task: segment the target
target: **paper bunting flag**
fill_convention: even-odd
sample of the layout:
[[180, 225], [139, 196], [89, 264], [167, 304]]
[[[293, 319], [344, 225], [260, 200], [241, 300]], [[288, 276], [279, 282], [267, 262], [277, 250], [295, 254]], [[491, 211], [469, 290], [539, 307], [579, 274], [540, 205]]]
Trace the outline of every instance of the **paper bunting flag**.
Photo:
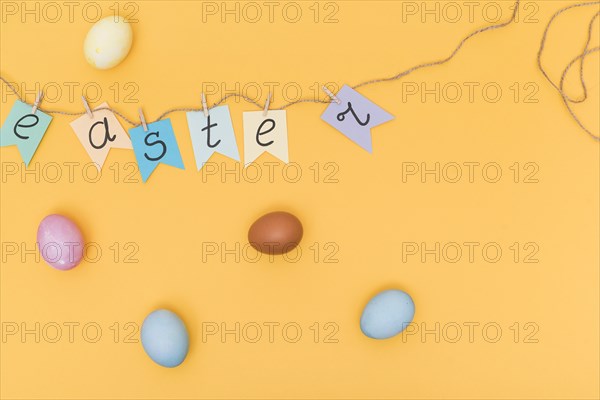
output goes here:
[[258, 158], [262, 153], [267, 152], [278, 158], [288, 164], [288, 144], [286, 114], [286, 110], [268, 110], [266, 117], [263, 111], [247, 112], [243, 112], [244, 138], [244, 161], [246, 166]]
[[[131, 149], [132, 147], [130, 139], [114, 114], [109, 110], [100, 110], [94, 109], [91, 117], [87, 114], [69, 123], [93, 162], [97, 165], [98, 169], [101, 170], [111, 148]], [[104, 102], [96, 108], [101, 108], [108, 107], [108, 103]]]
[[393, 119], [394, 117], [347, 85], [344, 85], [336, 95], [342, 104], [332, 102], [327, 108], [321, 117], [325, 121], [367, 151], [372, 152], [372, 142], [370, 129]]
[[147, 125], [147, 131], [141, 126], [130, 129], [129, 132], [134, 151], [143, 182], [145, 182], [160, 163], [162, 163], [182, 169], [184, 169], [184, 165], [176, 140], [170, 119], [164, 119]]
[[46, 131], [52, 119], [50, 115], [44, 113], [38, 110], [33, 114], [32, 106], [21, 101], [17, 100], [13, 106], [6, 120], [0, 129], [0, 147], [16, 145], [26, 166], [28, 166]]
[[234, 132], [230, 114], [229, 107], [226, 105], [214, 108], [209, 111], [208, 117], [205, 116], [204, 112], [187, 112], [186, 115], [195, 157], [197, 169], [200, 170], [203, 166], [215, 152], [219, 153], [238, 161], [240, 160], [239, 154]]

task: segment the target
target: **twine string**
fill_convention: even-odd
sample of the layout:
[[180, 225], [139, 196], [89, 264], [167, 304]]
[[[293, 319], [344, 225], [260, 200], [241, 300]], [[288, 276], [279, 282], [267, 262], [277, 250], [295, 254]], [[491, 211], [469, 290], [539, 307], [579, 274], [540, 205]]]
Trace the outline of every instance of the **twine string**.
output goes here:
[[[593, 134], [580, 120], [572, 108], [570, 103], [578, 103], [577, 101], [573, 101], [568, 98], [562, 88], [560, 92], [564, 103], [567, 109], [572, 117], [581, 128], [591, 137], [596, 140], [600, 140], [600, 136]], [[599, 51], [600, 47], [593, 47], [595, 48], [585, 50], [584, 52], [573, 59], [567, 66], [563, 72], [561, 78], [561, 82], [562, 82], [570, 69], [573, 65], [577, 62], [583, 63], [583, 61], [588, 55]]]
[[[584, 63], [585, 57], [581, 57], [579, 62], [580, 68], [579, 70], [580, 74], [580, 81], [582, 88], [583, 93], [581, 98], [577, 99], [572, 99], [569, 97], [567, 97], [571, 102], [576, 103], [580, 103], [584, 102], [587, 98], [588, 94], [587, 89], [584, 78]], [[593, 28], [596, 19], [600, 16], [600, 12], [598, 12], [592, 18], [588, 27], [588, 36], [583, 51], [584, 52], [588, 49], [592, 38]], [[562, 91], [564, 88], [564, 83], [566, 75], [567, 74], [563, 74], [561, 78], [559, 87]], [[569, 66], [565, 70], [571, 67]]]
[[[584, 77], [584, 67], [585, 59], [590, 55], [600, 50], [598, 47], [589, 49], [589, 45], [591, 41], [594, 25], [600, 13], [598, 12], [592, 17], [588, 26], [588, 35], [583, 51], [570, 61], [562, 72], [558, 85], [554, 82], [545, 69], [542, 63], [542, 56], [550, 29], [555, 20], [562, 14], [571, 9], [596, 5], [600, 4], [600, 0], [591, 2], [577, 3], [562, 8], [555, 12], [550, 19], [545, 28], [540, 44], [537, 56], [537, 64], [539, 69], [548, 82], [558, 91], [568, 111], [577, 124], [592, 138], [596, 140], [600, 140], [600, 136], [594, 134], [579, 118], [572, 108], [571, 103], [582, 103], [587, 99], [588, 95]], [[564, 87], [565, 78], [573, 65], [578, 62], [580, 63], [579, 74], [579, 79], [583, 93], [581, 97], [573, 99], [565, 92]]]
[[[537, 56], [538, 67], [546, 79], [559, 93], [568, 110], [572, 117], [583, 130], [594, 139], [599, 140], [599, 136], [593, 134], [578, 117], [569, 103], [582, 103], [587, 99], [588, 95], [584, 77], [584, 67], [585, 59], [591, 54], [600, 50], [598, 47], [590, 49], [589, 45], [592, 39], [593, 27], [600, 14], [600, 12], [595, 13], [588, 26], [588, 36], [583, 51], [570, 62], [563, 71], [558, 85], [551, 79], [542, 64], [541, 59], [545, 46], [549, 30], [556, 18], [570, 9], [600, 4], [600, 0], [569, 5], [557, 11], [551, 18], [545, 28]], [[452, 60], [468, 40], [484, 32], [503, 28], [515, 22], [521, 0], [515, 0], [512, 15], [507, 21], [477, 29], [465, 36], [447, 57], [413, 66], [392, 76], [367, 80], [351, 86], [354, 89], [384, 82], [396, 81], [416, 71], [430, 67], [442, 65]], [[564, 91], [564, 81], [571, 67], [579, 61], [579, 79], [583, 93], [580, 98], [572, 98]], [[265, 105], [241, 93], [229, 93], [222, 97], [207, 109], [209, 110], [222, 104], [231, 98], [238, 98], [254, 105], [259, 109], [263, 109]], [[334, 100], [328, 99], [302, 98], [286, 103], [274, 110], [283, 110], [297, 104], [306, 103], [314, 103], [329, 104]], [[161, 120], [173, 113], [182, 112], [199, 112], [205, 110], [201, 108], [177, 107], [166, 110], [154, 122]], [[40, 111], [50, 114], [72, 116], [83, 116], [88, 111], [76, 112], [48, 109], [44, 107], [37, 107]], [[132, 120], [119, 111], [109, 107], [99, 107], [94, 110], [110, 110], [134, 128], [142, 125]], [[20, 101], [28, 104], [9, 81], [0, 75], [0, 80], [5, 83], [10, 91], [15, 94]]]

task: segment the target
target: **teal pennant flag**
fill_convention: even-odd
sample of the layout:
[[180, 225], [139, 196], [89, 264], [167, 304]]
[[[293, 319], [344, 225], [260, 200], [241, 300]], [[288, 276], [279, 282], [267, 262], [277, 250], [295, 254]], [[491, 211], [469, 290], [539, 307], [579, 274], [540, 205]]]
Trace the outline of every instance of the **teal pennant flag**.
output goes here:
[[16, 145], [26, 166], [28, 166], [44, 135], [52, 119], [50, 115], [44, 113], [38, 110], [33, 114], [32, 106], [17, 100], [13, 106], [6, 120], [0, 129], [0, 147]]

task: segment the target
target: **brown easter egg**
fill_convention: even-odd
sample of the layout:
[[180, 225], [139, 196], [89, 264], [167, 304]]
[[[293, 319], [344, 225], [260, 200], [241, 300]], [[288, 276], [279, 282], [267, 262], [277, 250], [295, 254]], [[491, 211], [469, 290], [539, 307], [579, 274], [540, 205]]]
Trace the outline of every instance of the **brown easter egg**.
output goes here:
[[288, 252], [297, 247], [303, 235], [303, 228], [299, 219], [293, 215], [287, 212], [278, 211], [269, 213], [261, 217], [253, 223], [248, 232], [248, 239], [251, 245], [260, 252], [267, 254], [283, 254]]

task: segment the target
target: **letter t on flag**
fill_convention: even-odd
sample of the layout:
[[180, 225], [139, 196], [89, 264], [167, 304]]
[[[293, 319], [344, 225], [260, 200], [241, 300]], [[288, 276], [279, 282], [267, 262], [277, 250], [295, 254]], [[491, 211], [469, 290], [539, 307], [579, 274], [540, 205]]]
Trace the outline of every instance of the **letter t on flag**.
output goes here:
[[392, 120], [394, 117], [347, 85], [344, 85], [336, 95], [342, 104], [332, 102], [327, 108], [321, 117], [325, 121], [364, 149], [372, 153], [372, 147], [371, 128]]
[[207, 118], [202, 111], [198, 112], [187, 112], [186, 115], [196, 161], [197, 169], [200, 170], [203, 166], [215, 152], [220, 153], [237, 161], [240, 161], [238, 149], [232, 124], [229, 107], [226, 105], [212, 108]]

